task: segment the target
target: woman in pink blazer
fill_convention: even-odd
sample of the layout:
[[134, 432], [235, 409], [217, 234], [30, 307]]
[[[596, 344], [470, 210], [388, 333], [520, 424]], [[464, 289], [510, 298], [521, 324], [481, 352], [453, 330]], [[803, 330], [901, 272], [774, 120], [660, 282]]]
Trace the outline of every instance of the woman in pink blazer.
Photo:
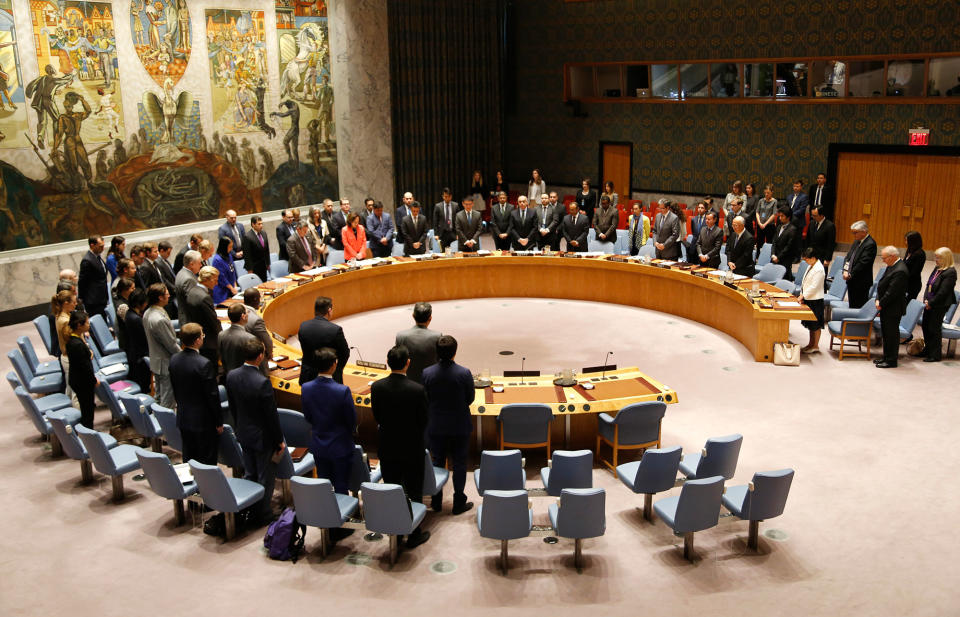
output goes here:
[[359, 215], [355, 213], [348, 214], [347, 225], [341, 230], [341, 235], [344, 248], [344, 259], [348, 261], [354, 258], [361, 259], [366, 259], [367, 248], [366, 233], [364, 227], [359, 224]]

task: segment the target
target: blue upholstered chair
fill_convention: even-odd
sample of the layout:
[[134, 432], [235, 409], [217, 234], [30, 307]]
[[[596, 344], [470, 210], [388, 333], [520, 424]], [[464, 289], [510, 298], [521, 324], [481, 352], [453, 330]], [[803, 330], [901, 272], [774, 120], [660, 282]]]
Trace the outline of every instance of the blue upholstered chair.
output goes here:
[[240, 258], [242, 259], [235, 259], [234, 262], [234, 267], [236, 272], [244, 272], [245, 259]]
[[788, 293], [794, 294], [800, 292], [795, 290], [796, 286], [794, 282], [784, 279], [779, 280], [775, 281], [774, 285], [778, 288]]
[[657, 501], [654, 505], [654, 509], [660, 519], [673, 529], [674, 533], [684, 537], [683, 558], [692, 561], [694, 533], [716, 526], [719, 518], [724, 479], [721, 475], [685, 482], [679, 496], [673, 496]]
[[369, 531], [388, 535], [390, 539], [390, 565], [395, 563], [399, 547], [398, 536], [411, 534], [422, 522], [426, 513], [426, 506], [418, 502], [409, 502], [401, 486], [396, 484], [378, 484], [364, 481], [361, 486], [365, 526]]
[[756, 551], [758, 547], [759, 522], [782, 515], [794, 475], [794, 469], [780, 469], [780, 470], [755, 473], [750, 484], [728, 487], [722, 498], [723, 506], [740, 519], [749, 521], [748, 547]]
[[91, 337], [98, 347], [103, 356], [108, 356], [121, 352], [119, 342], [115, 339], [102, 315], [96, 314], [89, 316]]
[[[62, 447], [50, 423], [45, 417], [45, 413], [37, 405], [37, 401], [42, 399], [33, 399], [22, 387], [18, 386], [15, 390], [15, 394], [19, 400], [26, 414], [42, 437], [49, 439], [51, 446], [51, 452], [54, 457], [62, 456], [63, 452]], [[79, 421], [80, 412], [69, 405], [69, 400], [65, 406], [48, 409], [49, 412], [63, 410], [65, 417], [70, 424], [74, 424]]]
[[[834, 348], [836, 338], [839, 345], [839, 360], [843, 360], [844, 356], [859, 357], [869, 357], [872, 334], [873, 321], [877, 314], [875, 303], [869, 301], [859, 309], [836, 309], [827, 323], [827, 329], [830, 334], [830, 350]], [[848, 343], [857, 343], [858, 352], [845, 351]], [[861, 347], [862, 343], [867, 346], [864, 352]]]
[[284, 408], [278, 408], [279, 421], [284, 440], [288, 446], [296, 448], [303, 447], [309, 448], [310, 444], [312, 427], [301, 412]]
[[[49, 412], [45, 417], [50, 423], [53, 430], [60, 443], [64, 453], [70, 458], [80, 462], [81, 468], [81, 481], [88, 484], [93, 478], [92, 467], [89, 455], [85, 447], [78, 437], [70, 420], [70, 415], [63, 410]], [[110, 449], [118, 444], [114, 438], [107, 436], [106, 443]]]
[[36, 375], [29, 366], [25, 358], [19, 349], [13, 349], [6, 354], [25, 390], [31, 394], [49, 394], [63, 391], [65, 384], [63, 373], [55, 374]]
[[182, 453], [183, 449], [183, 443], [181, 434], [176, 422], [176, 413], [171, 409], [164, 407], [157, 403], [150, 406], [153, 414], [161, 428], [164, 440], [170, 448]]
[[[924, 307], [924, 303], [916, 299], [911, 299], [908, 303], [905, 312], [901, 317], [899, 324], [899, 336], [901, 340], [912, 338], [913, 331], [920, 321]], [[874, 319], [874, 329], [879, 334], [881, 330], [881, 322], [879, 316]]]
[[498, 419], [500, 431], [499, 440], [499, 446], [501, 450], [508, 448], [532, 448], [547, 447], [546, 457], [550, 458], [551, 434], [550, 427], [553, 417], [552, 409], [546, 404], [507, 404], [502, 407]]
[[104, 362], [103, 357], [97, 349], [95, 344], [89, 344], [92, 354], [91, 360], [94, 371], [100, 373], [102, 377], [101, 381], [105, 381], [109, 384], [113, 384], [125, 380], [129, 375], [129, 366], [125, 361], [109, 362]]
[[351, 476], [349, 482], [349, 491], [358, 497], [361, 486], [364, 482], [377, 483], [381, 480], [382, 474], [379, 468], [371, 469], [368, 462], [368, 455], [363, 452], [362, 446], [355, 444], [354, 459], [351, 466]]
[[592, 488], [593, 484], [592, 468], [593, 458], [593, 453], [588, 450], [566, 451], [559, 450], [554, 452], [548, 466], [540, 470], [541, 479], [548, 495], [559, 497], [562, 491], [567, 488], [576, 489]]
[[271, 262], [269, 270], [272, 278], [281, 278], [287, 276], [289, 273], [289, 264], [287, 260], [281, 260], [280, 259]]
[[436, 495], [441, 492], [449, 478], [450, 472], [444, 467], [440, 467], [434, 466], [428, 450], [425, 450], [423, 497], [432, 496]]
[[830, 281], [840, 278], [842, 279], [842, 275], [844, 263], [844, 258], [841, 256], [831, 260], [830, 266], [829, 266], [826, 278]]
[[111, 448], [109, 444], [108, 435], [86, 427], [81, 424], [78, 424], [74, 427], [90, 458], [96, 470], [112, 478], [112, 496], [114, 501], [121, 501], [124, 497], [123, 474], [141, 468], [135, 453], [143, 449], [130, 445], [117, 445]]
[[805, 260], [801, 259], [798, 265], [797, 271], [794, 276], [794, 282], [788, 281], [786, 282], [791, 283], [792, 287], [789, 291], [794, 295], [799, 295], [802, 289], [802, 281], [805, 274], [809, 267]]
[[731, 479], [735, 473], [743, 438], [741, 434], [733, 434], [715, 438], [709, 438], [701, 452], [687, 454], [682, 457], [679, 466], [680, 472], [684, 474], [688, 480], [701, 479], [706, 477], [721, 476], [726, 479]]
[[847, 281], [841, 276], [837, 276], [826, 288], [826, 292], [823, 299], [824, 299], [825, 308], [832, 309], [835, 304], [843, 301], [847, 291]]
[[101, 373], [96, 373], [100, 383], [95, 387], [95, 392], [100, 401], [105, 403], [110, 411], [114, 422], [119, 424], [124, 422], [127, 418], [126, 410], [120, 402], [119, 398], [120, 394], [126, 394], [135, 396], [140, 404], [146, 406], [152, 405], [155, 401], [150, 395], [137, 392], [115, 392], [111, 385]]
[[127, 393], [118, 394], [118, 399], [133, 427], [139, 435], [149, 441], [154, 452], [162, 452], [162, 444], [163, 430], [157, 419], [149, 411], [154, 403], [151, 402], [149, 406], [141, 402], [140, 395], [131, 395]]
[[505, 573], [508, 567], [508, 541], [529, 536], [532, 528], [532, 515], [526, 491], [522, 490], [488, 490], [483, 495], [483, 501], [477, 512], [477, 524], [479, 532], [482, 537], [501, 541], [500, 566]]
[[236, 524], [235, 517], [236, 513], [256, 503], [262, 499], [264, 494], [264, 487], [256, 482], [237, 478], [227, 478], [220, 467], [200, 463], [195, 460], [190, 460], [189, 465], [198, 488], [199, 493], [205, 505], [224, 514], [225, 522], [225, 541], [232, 540], [236, 532]]
[[504, 451], [492, 451], [484, 450], [481, 455], [481, 465], [474, 473], [475, 484], [478, 492], [482, 497], [487, 490], [509, 491], [514, 490], [525, 490], [526, 475], [523, 465], [520, 450], [513, 449]]
[[[603, 412], [598, 417], [598, 431], [596, 451], [598, 459], [612, 471], [617, 468], [619, 449], [643, 449], [660, 446], [661, 424], [667, 407], [663, 402], [650, 401], [631, 404], [620, 409], [614, 418]], [[612, 449], [612, 462], [605, 461], [601, 455], [601, 443], [607, 443]]]
[[44, 314], [33, 319], [32, 321], [49, 356], [57, 355], [54, 352], [54, 334], [53, 334], [49, 317]]
[[575, 550], [574, 559], [575, 567], [582, 568], [582, 539], [599, 537], [605, 534], [605, 491], [601, 488], [571, 488], [562, 490], [559, 502], [548, 505], [548, 512], [551, 525], [558, 537], [575, 539]]
[[298, 521], [302, 524], [321, 528], [321, 538], [320, 549], [323, 556], [328, 554], [330, 546], [329, 529], [341, 527], [358, 509], [358, 499], [348, 495], [336, 494], [330, 481], [326, 479], [298, 477], [291, 478], [291, 491]]
[[786, 267], [780, 264], [768, 263], [759, 269], [753, 278], [765, 283], [772, 284], [784, 278], [786, 271]]
[[[955, 353], [956, 341], [960, 339], [960, 330], [956, 330], [945, 328], [942, 329], [942, 338], [948, 342], [947, 349], [948, 355], [952, 357]], [[960, 316], [958, 316], [957, 321], [955, 325], [960, 326]]]
[[[53, 393], [37, 398], [31, 397], [32, 403], [43, 414], [53, 410], [57, 410], [69, 407], [73, 404], [71, 398], [62, 393]], [[16, 373], [12, 371], [8, 371], [6, 375], [8, 383], [15, 392], [17, 388], [22, 388], [26, 391]]]
[[652, 259], [656, 256], [656, 249], [652, 244], [648, 243], [639, 249], [638, 254], [639, 257], [648, 257]]
[[182, 482], [168, 457], [162, 453], [151, 452], [141, 449], [136, 454], [138, 460], [150, 487], [153, 492], [162, 497], [173, 501], [176, 525], [181, 525], [185, 522], [184, 500], [198, 492], [196, 481]]
[[234, 478], [242, 478], [244, 474], [244, 467], [243, 454], [241, 446], [232, 427], [228, 424], [224, 424], [222, 433], [219, 435], [218, 448], [218, 462], [231, 468], [232, 472]]
[[59, 361], [55, 359], [48, 361], [40, 362], [33, 345], [29, 338], [25, 336], [21, 336], [17, 338], [17, 345], [32, 370], [35, 375], [56, 374], [62, 373]]
[[631, 462], [621, 465], [616, 468], [617, 475], [622, 482], [636, 494], [644, 494], [643, 517], [652, 522], [652, 498], [655, 493], [671, 490], [675, 485], [681, 459], [682, 448], [677, 446], [666, 448], [645, 450], [640, 461]]
[[240, 276], [237, 281], [237, 285], [242, 292], [249, 288], [254, 287], [263, 283], [259, 276], [253, 273], [248, 273]]
[[314, 471], [316, 467], [314, 456], [308, 452], [302, 457], [300, 461], [293, 461], [288, 446], [277, 464], [276, 473], [276, 478], [279, 482], [281, 490], [282, 502], [286, 504], [292, 501], [292, 497], [290, 493], [290, 481], [293, 477], [309, 475], [315, 475]]
[[762, 268], [771, 262], [772, 254], [772, 243], [765, 243], [761, 248], [759, 255], [757, 257], [755, 264], [755, 272], [759, 272]]
[[345, 263], [344, 255], [344, 251], [330, 248], [329, 247], [325, 264], [325, 266], [331, 266]]

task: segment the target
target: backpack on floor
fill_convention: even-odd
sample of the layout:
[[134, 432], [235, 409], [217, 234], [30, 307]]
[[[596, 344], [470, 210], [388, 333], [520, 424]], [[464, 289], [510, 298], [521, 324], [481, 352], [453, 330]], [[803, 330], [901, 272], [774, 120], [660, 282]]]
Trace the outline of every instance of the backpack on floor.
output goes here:
[[268, 554], [271, 559], [284, 561], [290, 560], [295, 564], [303, 549], [305, 543], [306, 525], [299, 523], [293, 509], [288, 507], [281, 514], [279, 518], [270, 524], [264, 537], [264, 546], [268, 549]]

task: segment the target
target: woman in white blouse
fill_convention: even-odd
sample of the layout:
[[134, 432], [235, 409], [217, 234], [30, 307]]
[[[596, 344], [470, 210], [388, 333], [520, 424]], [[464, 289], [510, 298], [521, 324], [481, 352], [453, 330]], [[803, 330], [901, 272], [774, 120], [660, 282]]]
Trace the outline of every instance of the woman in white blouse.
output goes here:
[[528, 194], [527, 196], [530, 203], [535, 204], [540, 203], [540, 195], [547, 193], [547, 189], [545, 181], [542, 178], [538, 169], [534, 169], [532, 172], [531, 178], [528, 182]]
[[802, 254], [802, 258], [809, 266], [804, 274], [801, 284], [800, 302], [808, 306], [815, 315], [815, 320], [800, 322], [804, 327], [810, 330], [810, 340], [807, 346], [802, 348], [801, 353], [819, 353], [819, 341], [824, 322], [824, 292], [825, 272], [823, 266], [812, 247], [807, 247]]

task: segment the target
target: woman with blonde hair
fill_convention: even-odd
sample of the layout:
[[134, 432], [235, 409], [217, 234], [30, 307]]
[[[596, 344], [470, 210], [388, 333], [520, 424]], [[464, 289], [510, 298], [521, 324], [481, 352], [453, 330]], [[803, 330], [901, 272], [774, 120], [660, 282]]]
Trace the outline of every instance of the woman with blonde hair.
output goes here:
[[329, 228], [327, 222], [322, 217], [322, 209], [317, 206], [311, 206], [308, 217], [308, 229], [313, 241], [321, 265], [325, 264], [327, 253], [327, 246], [323, 240], [329, 233]]
[[953, 252], [947, 247], [940, 247], [935, 252], [935, 262], [936, 266], [930, 275], [923, 291], [924, 308], [922, 326], [925, 344], [924, 348], [925, 362], [940, 362], [942, 353], [942, 322], [947, 309], [955, 302], [955, 295], [954, 291], [957, 280], [957, 274], [954, 264]]
[[69, 371], [69, 359], [66, 352], [66, 346], [70, 336], [69, 324], [70, 314], [77, 308], [77, 295], [71, 290], [62, 290], [53, 296], [51, 300], [51, 309], [53, 317], [54, 342], [56, 347], [55, 352], [59, 359], [65, 380], [65, 394], [71, 398], [76, 405], [76, 396], [70, 387], [68, 379]]

